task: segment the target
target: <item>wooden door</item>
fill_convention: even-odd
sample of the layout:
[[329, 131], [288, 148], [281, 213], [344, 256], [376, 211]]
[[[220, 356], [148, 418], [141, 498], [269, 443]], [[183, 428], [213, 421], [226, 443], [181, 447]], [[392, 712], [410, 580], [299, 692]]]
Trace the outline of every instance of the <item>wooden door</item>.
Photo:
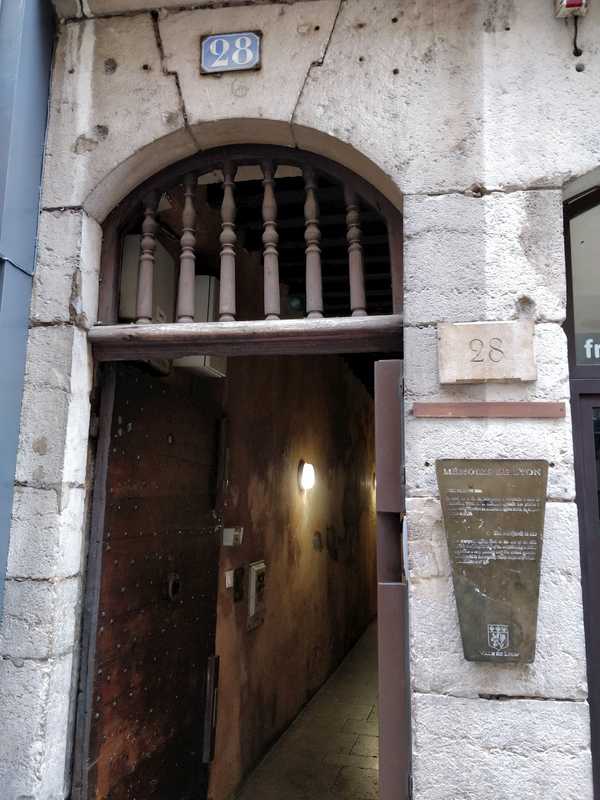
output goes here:
[[104, 451], [106, 475], [103, 499], [103, 522], [98, 544], [97, 595], [97, 626], [90, 642], [88, 721], [80, 796], [92, 800], [205, 800], [208, 767], [203, 761], [207, 669], [214, 651], [218, 561], [218, 519], [215, 511], [217, 434], [221, 412], [219, 380], [197, 378], [179, 370], [164, 378], [138, 367], [125, 364], [116, 371], [110, 438]]
[[378, 629], [379, 711], [380, 725], [379, 794], [380, 800], [407, 800], [411, 795], [411, 773], [410, 704], [408, 650], [408, 598], [403, 559], [404, 476], [403, 461], [403, 363], [399, 360], [388, 360], [375, 363], [376, 509], [377, 513]]

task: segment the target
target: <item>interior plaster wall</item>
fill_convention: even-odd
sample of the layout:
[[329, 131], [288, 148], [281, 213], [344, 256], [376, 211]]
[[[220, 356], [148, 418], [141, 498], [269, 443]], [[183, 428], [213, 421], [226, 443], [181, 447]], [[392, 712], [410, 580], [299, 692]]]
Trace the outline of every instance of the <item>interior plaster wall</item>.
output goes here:
[[[226, 406], [229, 452], [223, 523], [244, 526], [243, 546], [221, 549], [216, 650], [220, 658], [219, 706], [215, 760], [211, 768], [210, 796], [215, 800], [225, 800], [248, 770], [330, 674], [376, 613], [375, 514], [373, 481], [374, 463], [374, 427], [372, 398], [339, 357], [229, 359]], [[248, 631], [247, 564], [263, 558], [267, 565], [265, 623]], [[245, 600], [234, 604], [232, 590], [225, 588], [224, 571], [245, 565]], [[308, 493], [299, 491], [297, 473], [300, 458], [313, 464], [317, 474], [316, 487]]]
[[[411, 663], [412, 669], [415, 797], [426, 800], [458, 796], [503, 800], [522, 795], [591, 799], [591, 774], [570, 421], [419, 421], [410, 415], [412, 401], [421, 398], [568, 399], [566, 346], [564, 334], [565, 292], [561, 202], [563, 186], [598, 167], [600, 99], [600, 7], [595, 3], [580, 27], [581, 58], [573, 57], [572, 26], [555, 20], [547, 0], [470, 0], [399, 3], [395, 0], [316, 0], [289, 4], [258, 4], [250, 9], [253, 25], [266, 33], [263, 71], [203, 81], [194, 73], [201, 33], [240, 28], [242, 8], [217, 8], [93, 17], [92, 2], [78, 5], [79, 18], [61, 27], [55, 61], [19, 465], [4, 620], [0, 637], [0, 716], [5, 734], [0, 743], [0, 778], [7, 797], [64, 798], [68, 787], [69, 711], [72, 694], [85, 530], [84, 499], [91, 475], [85, 468], [91, 367], [84, 331], [94, 321], [101, 220], [130, 189], [168, 163], [211, 145], [257, 140], [306, 147], [355, 169], [400, 205], [403, 192], [406, 229], [405, 254], [407, 481], [412, 613]], [[542, 457], [551, 462], [537, 660], [529, 667], [494, 667], [463, 662], [433, 470], [434, 459], [441, 456]], [[443, 389], [437, 384], [435, 322], [514, 318], [523, 313], [535, 319], [539, 379], [532, 385]]]

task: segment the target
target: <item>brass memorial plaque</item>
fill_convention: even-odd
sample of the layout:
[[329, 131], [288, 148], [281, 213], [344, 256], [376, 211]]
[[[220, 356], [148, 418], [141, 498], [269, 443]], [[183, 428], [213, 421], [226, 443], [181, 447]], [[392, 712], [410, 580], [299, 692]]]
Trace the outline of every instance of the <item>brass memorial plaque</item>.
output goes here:
[[496, 460], [444, 459], [436, 461], [436, 467], [465, 657], [467, 660], [500, 663], [531, 663], [535, 657], [537, 618], [548, 462], [540, 460]]

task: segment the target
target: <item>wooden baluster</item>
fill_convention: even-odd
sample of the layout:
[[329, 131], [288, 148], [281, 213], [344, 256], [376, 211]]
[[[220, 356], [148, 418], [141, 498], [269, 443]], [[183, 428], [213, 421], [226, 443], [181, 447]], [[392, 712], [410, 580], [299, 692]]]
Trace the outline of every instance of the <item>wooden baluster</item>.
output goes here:
[[144, 199], [144, 220], [142, 226], [142, 232], [137, 291], [136, 308], [136, 323], [141, 324], [147, 324], [152, 322], [153, 312], [153, 289], [156, 240], [156, 233], [158, 226], [156, 219], [156, 212], [159, 200], [159, 193], [151, 193]]
[[264, 247], [264, 302], [265, 318], [269, 320], [280, 319], [280, 313], [279, 258], [277, 245], [279, 240], [276, 223], [277, 215], [277, 205], [274, 190], [274, 174], [272, 162], [266, 160], [263, 164], [263, 173], [264, 177], [263, 184], [264, 189], [262, 209], [263, 223], [263, 232], [262, 239]]
[[314, 172], [311, 167], [306, 167], [304, 171], [306, 198], [304, 208], [305, 221], [306, 263], [306, 309], [308, 318], [316, 318], [323, 317], [322, 283], [321, 266], [321, 252], [320, 245], [321, 235], [319, 227], [319, 208], [316, 193], [316, 182]]
[[346, 217], [349, 265], [350, 301], [352, 316], [367, 316], [362, 246], [361, 242], [360, 211], [357, 197], [353, 190], [345, 186]]
[[196, 211], [194, 201], [197, 182], [196, 174], [187, 174], [184, 179], [184, 205], [182, 215], [182, 224], [183, 232], [180, 240], [181, 248], [176, 317], [178, 322], [193, 322], [195, 313], [195, 248], [196, 240], [195, 233]]
[[222, 229], [220, 236], [221, 249], [220, 254], [220, 288], [219, 321], [234, 321], [236, 313], [235, 247], [237, 239], [235, 228], [236, 209], [233, 189], [235, 173], [230, 162], [226, 162], [223, 167], [223, 179], [224, 193], [221, 211]]

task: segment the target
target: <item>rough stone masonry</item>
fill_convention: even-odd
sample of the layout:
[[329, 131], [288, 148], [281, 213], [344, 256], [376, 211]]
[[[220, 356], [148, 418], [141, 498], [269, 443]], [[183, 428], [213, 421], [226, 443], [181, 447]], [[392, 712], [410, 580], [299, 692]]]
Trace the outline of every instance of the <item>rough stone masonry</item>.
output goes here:
[[[90, 489], [93, 479], [90, 415], [93, 368], [85, 333], [95, 321], [102, 221], [133, 187], [168, 164], [214, 145], [257, 142], [301, 147], [339, 161], [370, 181], [405, 212], [405, 296], [406, 456], [409, 535], [414, 794], [418, 800], [512, 800], [516, 797], [592, 800], [586, 675], [570, 416], [556, 420], [418, 420], [409, 413], [414, 400], [569, 400], [565, 315], [565, 280], [562, 203], [565, 186], [598, 168], [600, 148], [600, 5], [595, 2], [580, 29], [581, 58], [572, 56], [572, 26], [555, 19], [548, 1], [468, 0], [420, 2], [392, 0], [316, 0], [310, 2], [227, 4], [178, 0], [56, 0], [61, 22], [55, 55], [34, 294], [4, 617], [0, 634], [0, 781], [4, 800], [56, 800], [68, 798]], [[434, 471], [436, 458], [547, 458], [550, 468], [536, 661], [518, 667], [468, 663], [463, 658]], [[441, 387], [437, 375], [436, 322], [534, 319], [538, 379], [532, 383]], [[263, 70], [205, 81], [197, 79], [198, 40], [203, 33], [259, 27], [264, 33]]]

